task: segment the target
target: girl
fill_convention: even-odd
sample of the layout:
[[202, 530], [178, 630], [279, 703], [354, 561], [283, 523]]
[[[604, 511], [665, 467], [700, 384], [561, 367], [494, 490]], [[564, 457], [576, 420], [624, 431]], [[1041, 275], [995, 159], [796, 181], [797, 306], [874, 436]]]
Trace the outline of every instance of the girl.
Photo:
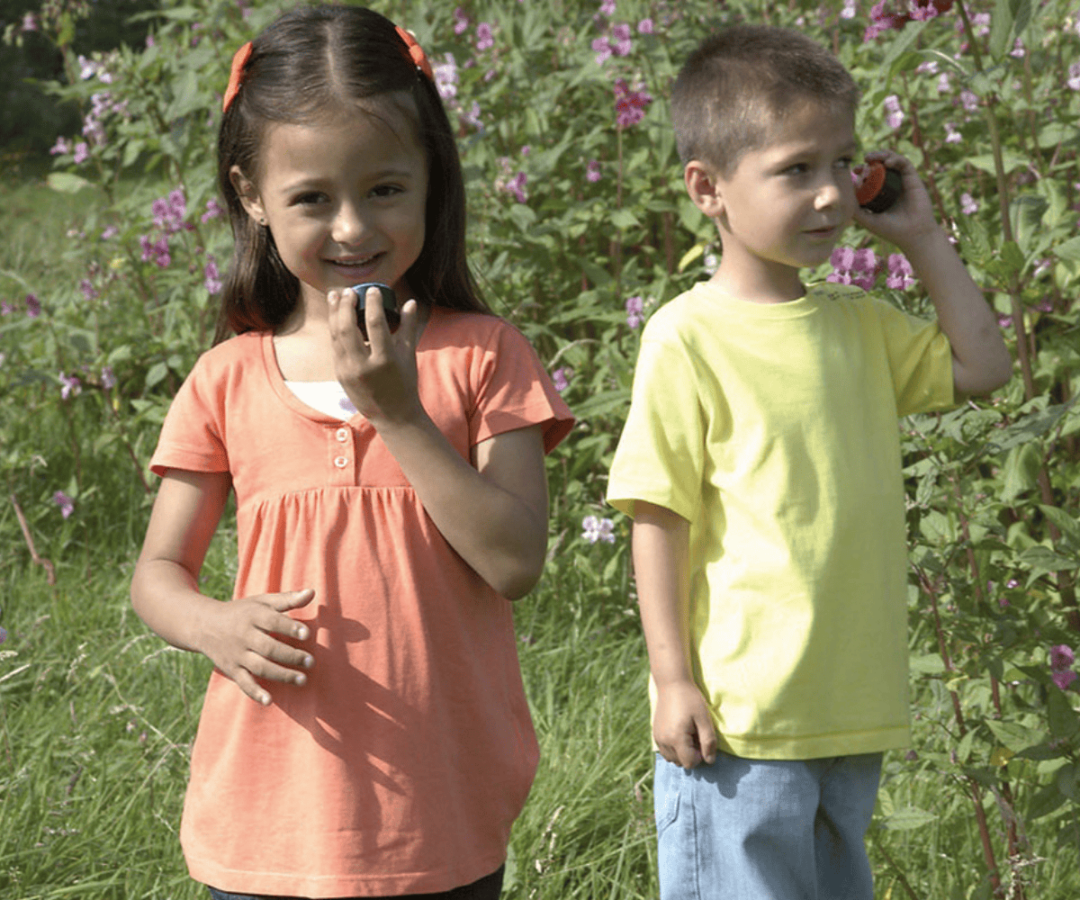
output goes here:
[[[355, 7], [329, 7], [290, 12], [236, 54], [219, 139], [219, 177], [235, 236], [234, 260], [224, 293], [221, 329], [238, 332], [201, 357], [170, 408], [151, 466], [163, 478], [132, 584], [133, 606], [148, 625], [172, 645], [206, 654], [215, 663], [194, 746], [180, 837], [190, 871], [216, 898], [261, 895], [319, 898], [390, 896], [498, 897], [510, 826], [524, 803], [536, 766], [537, 748], [521, 683], [509, 602], [534, 586], [546, 554], [547, 494], [543, 458], [573, 423], [527, 341], [482, 305], [464, 257], [464, 188], [453, 136], [423, 52], [409, 35], [375, 12]], [[199, 570], [231, 488], [236, 494], [239, 570], [232, 602], [220, 603], [198, 591]], [[391, 334], [375, 289], [366, 298], [367, 341], [358, 329], [356, 282], [384, 281], [403, 299], [401, 328]]]

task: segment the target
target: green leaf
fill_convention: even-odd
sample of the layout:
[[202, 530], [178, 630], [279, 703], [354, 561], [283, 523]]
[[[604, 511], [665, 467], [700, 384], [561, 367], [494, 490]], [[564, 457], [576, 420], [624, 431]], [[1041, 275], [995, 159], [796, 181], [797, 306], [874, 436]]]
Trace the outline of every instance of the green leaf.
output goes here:
[[1013, 48], [1016, 39], [1022, 36], [1030, 21], [1031, 15], [1031, 0], [999, 0], [991, 16], [991, 30], [989, 46], [991, 54], [995, 60], [1002, 60]]
[[883, 818], [882, 823], [884, 828], [894, 831], [902, 831], [913, 830], [924, 826], [936, 820], [938, 815], [915, 807], [905, 807], [897, 810], [890, 815]]
[[1041, 446], [1036, 442], [1029, 442], [1013, 448], [1006, 459], [1003, 469], [1004, 478], [1002, 482], [1001, 499], [1007, 503], [1013, 501], [1022, 494], [1035, 488], [1038, 483], [1038, 477], [1043, 461]]
[[926, 654], [928, 655], [912, 656], [909, 661], [910, 669], [915, 672], [934, 675], [945, 673], [945, 665], [940, 655], [936, 654]]
[[1051, 690], [1048, 695], [1047, 709], [1048, 721], [1051, 735], [1056, 738], [1063, 739], [1072, 738], [1080, 729], [1080, 712], [1074, 709], [1068, 696], [1060, 690]]
[[86, 179], [72, 173], [60, 172], [52, 172], [47, 178], [47, 183], [50, 188], [58, 192], [73, 194], [91, 186], [91, 182]]
[[1054, 252], [1058, 259], [1074, 261], [1080, 261], [1080, 237], [1074, 237], [1060, 244], [1054, 248]]
[[987, 719], [986, 724], [1001, 743], [1016, 754], [1042, 743], [1044, 736], [1038, 732], [1015, 723], [1000, 721], [992, 719]]
[[147, 372], [145, 385], [148, 389], [153, 387], [162, 382], [167, 376], [168, 372], [168, 368], [164, 362], [159, 362], [152, 366]]
[[611, 224], [616, 228], [622, 230], [637, 227], [640, 222], [631, 210], [624, 208], [613, 211], [610, 217]]

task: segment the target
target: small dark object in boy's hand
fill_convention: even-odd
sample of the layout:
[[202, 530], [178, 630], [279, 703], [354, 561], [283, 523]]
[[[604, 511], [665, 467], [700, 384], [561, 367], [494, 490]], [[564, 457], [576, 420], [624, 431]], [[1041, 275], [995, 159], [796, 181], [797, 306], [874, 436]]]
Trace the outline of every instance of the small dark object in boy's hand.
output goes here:
[[887, 168], [880, 161], [874, 160], [865, 164], [861, 182], [856, 189], [856, 198], [861, 207], [875, 213], [884, 212], [894, 205], [902, 191], [902, 176], [897, 170]]
[[366, 297], [368, 289], [376, 288], [380, 291], [385, 316], [391, 333], [395, 332], [400, 324], [400, 313], [397, 306], [395, 293], [388, 285], [376, 282], [370, 282], [354, 285], [352, 289], [357, 295], [358, 299], [356, 311], [358, 326], [365, 340], [369, 340], [365, 316]]

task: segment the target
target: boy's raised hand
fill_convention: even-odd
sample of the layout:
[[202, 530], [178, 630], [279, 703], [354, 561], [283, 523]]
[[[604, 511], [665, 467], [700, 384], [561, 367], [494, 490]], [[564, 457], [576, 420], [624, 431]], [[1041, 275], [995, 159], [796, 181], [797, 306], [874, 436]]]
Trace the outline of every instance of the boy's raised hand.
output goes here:
[[689, 770], [704, 762], [711, 765], [716, 760], [717, 740], [708, 707], [697, 685], [691, 681], [680, 681], [657, 687], [657, 702], [653, 725], [653, 735], [659, 751], [665, 760]]
[[900, 173], [902, 180], [902, 192], [896, 203], [884, 212], [875, 213], [857, 206], [854, 217], [857, 223], [878, 236], [903, 249], [911, 243], [936, 233], [938, 229], [931, 200], [923, 182], [913, 164], [900, 154], [889, 151], [875, 151], [865, 155], [867, 161], [880, 161], [888, 168]]
[[310, 669], [315, 663], [310, 653], [281, 639], [278, 635], [298, 641], [306, 641], [311, 634], [308, 626], [286, 615], [287, 611], [305, 606], [314, 598], [314, 590], [307, 590], [258, 595], [215, 604], [211, 607], [213, 619], [207, 626], [202, 652], [251, 699], [263, 705], [269, 705], [272, 696], [256, 679], [281, 682], [298, 686], [306, 685], [307, 677], [303, 670]]

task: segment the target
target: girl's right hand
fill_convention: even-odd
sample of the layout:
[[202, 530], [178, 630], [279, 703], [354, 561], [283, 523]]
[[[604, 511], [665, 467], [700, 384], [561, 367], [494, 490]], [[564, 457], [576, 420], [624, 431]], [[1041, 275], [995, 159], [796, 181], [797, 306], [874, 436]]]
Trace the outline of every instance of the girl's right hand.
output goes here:
[[304, 671], [312, 668], [314, 660], [310, 653], [276, 637], [280, 635], [298, 641], [306, 641], [311, 634], [308, 626], [289, 617], [286, 611], [303, 607], [314, 598], [314, 590], [308, 589], [300, 591], [258, 595], [215, 604], [202, 650], [220, 671], [236, 683], [248, 697], [265, 706], [271, 702], [271, 695], [257, 680], [276, 681], [299, 686], [306, 684], [307, 677]]

